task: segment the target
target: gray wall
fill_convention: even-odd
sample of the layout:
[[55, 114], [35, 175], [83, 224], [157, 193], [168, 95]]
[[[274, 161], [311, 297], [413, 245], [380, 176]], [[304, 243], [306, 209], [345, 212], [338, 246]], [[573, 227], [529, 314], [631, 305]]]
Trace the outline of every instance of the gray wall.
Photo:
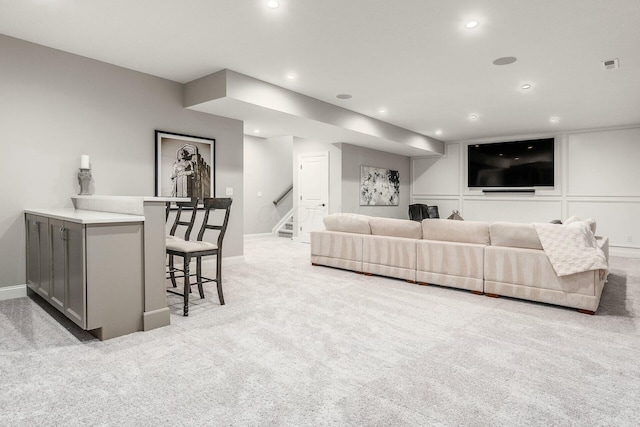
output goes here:
[[[342, 189], [341, 193], [342, 201], [342, 212], [348, 212], [380, 217], [397, 218], [408, 218], [408, 208], [410, 197], [410, 158], [405, 156], [397, 155], [347, 144], [342, 144]], [[359, 206], [361, 171], [361, 166], [371, 166], [399, 171], [400, 187], [400, 196], [398, 206]]]
[[242, 122], [183, 109], [183, 88], [181, 84], [0, 35], [0, 144], [4, 160], [1, 172], [0, 199], [2, 203], [0, 214], [0, 287], [25, 284], [25, 246], [23, 208], [72, 207], [70, 197], [79, 191], [76, 175], [81, 154], [90, 154], [96, 195], [154, 195], [154, 129], [216, 138], [216, 195], [224, 195], [226, 186], [234, 189], [232, 215], [225, 243], [225, 256], [241, 256], [243, 252], [243, 127]]
[[[293, 150], [294, 188], [294, 201], [298, 199], [297, 190], [297, 174], [298, 156], [303, 153], [320, 152], [329, 152], [329, 193], [329, 213], [357, 213], [374, 216], [394, 218], [408, 218], [408, 206], [410, 198], [410, 165], [411, 161], [409, 157], [393, 154], [344, 143], [333, 144], [302, 139], [294, 138]], [[400, 177], [400, 198], [398, 206], [359, 206], [360, 178], [360, 169], [362, 165], [398, 170]], [[297, 236], [298, 226], [294, 211], [294, 235]]]
[[[284, 137], [267, 139], [244, 135], [244, 234], [251, 234], [270, 233], [275, 225], [291, 210], [293, 199], [291, 192], [277, 207], [272, 202], [278, 197], [293, 183], [292, 173], [293, 137]], [[259, 191], [262, 195], [258, 195]]]

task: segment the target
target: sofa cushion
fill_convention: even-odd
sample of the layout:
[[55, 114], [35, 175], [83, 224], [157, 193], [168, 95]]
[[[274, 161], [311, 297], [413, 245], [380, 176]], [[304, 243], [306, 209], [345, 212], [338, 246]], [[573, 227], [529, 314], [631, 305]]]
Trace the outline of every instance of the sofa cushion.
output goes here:
[[537, 233], [533, 225], [525, 223], [496, 222], [491, 224], [490, 228], [491, 246], [512, 247], [530, 249], [543, 249]]
[[323, 218], [324, 225], [327, 231], [347, 232], [361, 234], [371, 234], [371, 229], [369, 225], [369, 216], [350, 213], [337, 213], [335, 214], [328, 215]]
[[465, 243], [472, 243], [490, 245], [489, 224], [485, 222], [475, 221], [452, 221], [445, 219], [427, 219], [422, 222], [423, 239], [428, 240], [445, 241]]
[[369, 223], [371, 230], [371, 234], [376, 235], [407, 238], [420, 239], [422, 238], [422, 230], [420, 222], [402, 219], [375, 217], [369, 217]]

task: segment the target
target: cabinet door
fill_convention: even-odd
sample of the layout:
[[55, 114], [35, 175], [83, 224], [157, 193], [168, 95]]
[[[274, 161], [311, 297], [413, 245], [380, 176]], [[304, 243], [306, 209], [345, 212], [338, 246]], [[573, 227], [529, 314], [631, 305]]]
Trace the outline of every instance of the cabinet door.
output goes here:
[[80, 224], [66, 222], [64, 223], [67, 260], [66, 264], [67, 268], [67, 277], [65, 295], [65, 315], [82, 328], [86, 327], [85, 321], [86, 317], [86, 298], [85, 245], [84, 226]]
[[50, 298], [50, 286], [51, 278], [50, 255], [49, 222], [48, 218], [42, 217], [38, 217], [38, 227], [39, 235], [38, 233], [39, 245], [39, 278], [38, 293], [48, 301]]
[[26, 262], [27, 266], [26, 273], [27, 285], [33, 290], [37, 292], [40, 280], [40, 272], [39, 268], [40, 264], [40, 252], [39, 247], [40, 243], [38, 227], [39, 229], [38, 217], [30, 214], [26, 214], [26, 245], [27, 243], [26, 253], [27, 257]]
[[66, 243], [65, 239], [66, 234], [63, 221], [51, 218], [49, 221], [49, 229], [51, 244], [51, 275], [50, 298], [50, 303], [59, 310], [64, 312], [65, 302], [66, 274]]
[[27, 214], [26, 218], [27, 244], [27, 285], [33, 290], [37, 292], [47, 300], [49, 299], [50, 283], [49, 233], [48, 224], [48, 218]]

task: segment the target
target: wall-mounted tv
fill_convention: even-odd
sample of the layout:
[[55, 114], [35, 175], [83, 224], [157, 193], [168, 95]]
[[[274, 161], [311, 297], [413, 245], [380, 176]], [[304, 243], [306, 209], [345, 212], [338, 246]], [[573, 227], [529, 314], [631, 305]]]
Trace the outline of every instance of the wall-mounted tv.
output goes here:
[[474, 144], [468, 145], [468, 187], [543, 187], [554, 186], [554, 138], [494, 143]]

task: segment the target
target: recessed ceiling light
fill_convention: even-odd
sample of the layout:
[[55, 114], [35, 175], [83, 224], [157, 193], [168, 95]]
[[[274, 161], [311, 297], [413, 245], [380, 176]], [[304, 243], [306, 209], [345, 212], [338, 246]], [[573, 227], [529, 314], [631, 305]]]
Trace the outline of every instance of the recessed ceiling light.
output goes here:
[[468, 118], [471, 120], [477, 120], [479, 116], [476, 114], [470, 114]]
[[293, 74], [287, 74], [286, 77], [289, 80], [295, 80], [296, 76]]
[[254, 129], [254, 133], [257, 134], [261, 133], [260, 132], [260, 129]]
[[478, 26], [479, 24], [479, 22], [474, 20], [472, 20], [468, 22], [463, 26], [468, 29], [472, 29]]
[[339, 99], [351, 99], [352, 97], [352, 95], [348, 94], [338, 94], [336, 97]]
[[435, 131], [435, 135], [439, 135], [438, 136], [443, 134], [443, 131], [439, 129]]
[[378, 111], [380, 113], [385, 113], [388, 111], [384, 108], [379, 108]]
[[279, 7], [279, 1], [275, 0], [270, 0], [266, 2], [267, 7], [274, 9]]
[[551, 123], [558, 123], [559, 121], [559, 117], [553, 116], [555, 117], [551, 117], [550, 120]]
[[521, 89], [527, 90], [525, 89], [529, 89], [533, 86], [530, 84], [523, 84], [521, 87]]
[[516, 62], [517, 59], [518, 58], [509, 56], [510, 57], [503, 57], [495, 59], [493, 62], [494, 65], [498, 65], [498, 66], [511, 64], [515, 62]]

